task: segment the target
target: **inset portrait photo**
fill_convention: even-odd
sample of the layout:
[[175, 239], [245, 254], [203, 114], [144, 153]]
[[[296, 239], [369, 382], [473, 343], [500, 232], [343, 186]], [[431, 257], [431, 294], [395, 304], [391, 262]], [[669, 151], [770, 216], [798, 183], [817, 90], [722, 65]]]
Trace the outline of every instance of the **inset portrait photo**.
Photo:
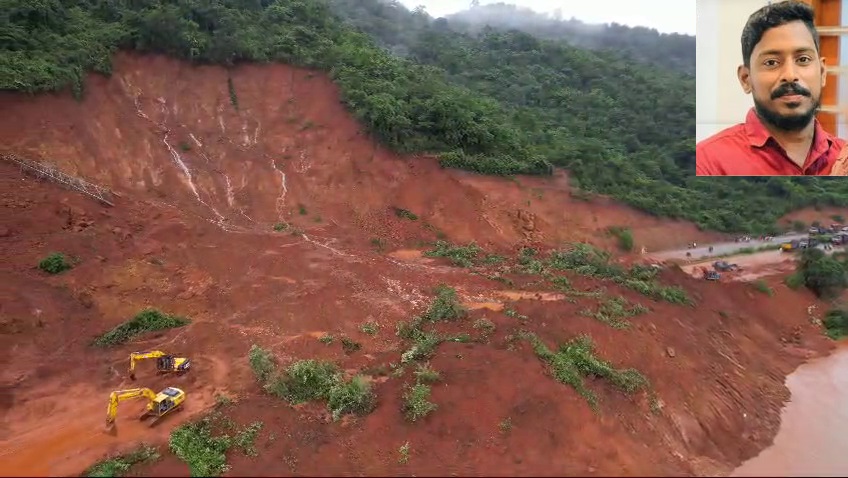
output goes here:
[[848, 25], [848, 0], [697, 0], [697, 84], [696, 175], [701, 176], [848, 176], [848, 127], [842, 114], [848, 111], [848, 104], [840, 108], [838, 98], [848, 99], [848, 76], [839, 78], [840, 64], [848, 65], [848, 43], [840, 50], [840, 41], [848, 32], [839, 25]]

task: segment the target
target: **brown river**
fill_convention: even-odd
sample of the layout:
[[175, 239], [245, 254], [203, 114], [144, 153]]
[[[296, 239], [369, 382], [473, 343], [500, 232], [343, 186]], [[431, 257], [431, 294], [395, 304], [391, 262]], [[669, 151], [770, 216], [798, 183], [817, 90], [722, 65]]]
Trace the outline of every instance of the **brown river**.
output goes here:
[[730, 475], [734, 477], [757, 476], [795, 477], [800, 476], [848, 476], [848, 342], [844, 341], [830, 356], [813, 360], [801, 366], [787, 378], [786, 383], [791, 392], [791, 400], [781, 413], [781, 426], [772, 446], [766, 449], [757, 456], [744, 463]]

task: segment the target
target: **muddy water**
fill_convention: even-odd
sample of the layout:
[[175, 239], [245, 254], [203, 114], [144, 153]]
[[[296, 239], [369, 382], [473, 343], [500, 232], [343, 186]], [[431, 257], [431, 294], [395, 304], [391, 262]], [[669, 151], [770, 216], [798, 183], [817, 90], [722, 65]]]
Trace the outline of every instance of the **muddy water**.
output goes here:
[[791, 400], [784, 409], [781, 416], [781, 427], [772, 446], [734, 471], [731, 476], [739, 477], [748, 476], [848, 476], [848, 342], [843, 342], [835, 352], [828, 357], [817, 359], [801, 366], [787, 378], [787, 386], [791, 392]]

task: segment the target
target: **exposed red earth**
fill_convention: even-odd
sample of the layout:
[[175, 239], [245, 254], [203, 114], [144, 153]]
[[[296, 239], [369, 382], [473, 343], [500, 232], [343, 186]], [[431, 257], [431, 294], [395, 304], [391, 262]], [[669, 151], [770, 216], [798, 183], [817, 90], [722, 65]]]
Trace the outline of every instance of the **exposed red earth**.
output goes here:
[[[263, 422], [255, 458], [232, 453], [228, 475], [432, 474], [553, 475], [725, 474], [767, 446], [777, 431], [781, 406], [789, 396], [783, 378], [809, 357], [825, 353], [831, 346], [806, 311], [818, 302], [810, 292], [789, 290], [776, 278], [767, 277], [776, 294], [771, 298], [744, 283], [706, 283], [673, 266], [660, 272], [663, 284], [683, 286], [698, 305], [691, 307], [655, 302], [633, 291], [573, 273], [565, 273], [576, 290], [602, 290], [651, 309], [620, 331], [579, 313], [598, 304], [598, 298], [578, 297], [573, 302], [533, 275], [510, 274], [511, 286], [421, 254], [437, 237], [461, 244], [474, 240], [487, 251], [513, 257], [522, 244], [547, 249], [582, 241], [613, 251], [616, 241], [604, 233], [609, 226], [631, 227], [638, 248], [654, 251], [727, 239], [685, 223], [654, 218], [603, 198], [574, 198], [564, 172], [549, 178], [494, 178], [441, 169], [432, 157], [400, 157], [374, 144], [340, 103], [337, 90], [323, 74], [281, 65], [245, 65], [231, 70], [239, 110], [231, 105], [225, 68], [193, 66], [163, 57], [118, 54], [112, 78], [91, 76], [81, 103], [64, 94], [0, 94], [0, 141], [6, 153], [47, 163], [118, 193], [111, 208], [50, 182], [36, 180], [9, 162], [0, 162], [0, 257], [0, 345], [7, 360], [0, 370], [0, 471], [21, 475], [74, 475], [110, 454], [133, 449], [142, 441], [160, 445], [164, 458], [131, 471], [145, 476], [188, 475], [189, 467], [166, 450], [170, 430], [213, 409], [217, 393], [237, 398], [225, 412], [238, 423]], [[378, 407], [368, 416], [331, 423], [321, 403], [292, 407], [262, 391], [248, 366], [247, 353], [254, 342], [271, 351], [283, 365], [305, 358], [333, 359], [345, 370], [372, 370], [398, 361], [404, 349], [394, 325], [424, 311], [439, 283], [454, 287], [470, 311], [469, 319], [439, 327], [452, 332], [471, 331], [471, 322], [485, 316], [497, 326], [489, 343], [444, 343], [430, 363], [443, 376], [430, 397], [439, 408], [423, 421], [407, 423], [400, 410], [402, 388], [412, 378], [372, 375]], [[601, 401], [598, 414], [573, 389], [554, 380], [527, 343], [507, 341], [520, 328], [534, 332], [552, 348], [580, 334], [591, 334], [598, 355], [618, 367], [638, 369], [650, 380], [659, 398], [655, 411], [646, 392], [628, 397], [601, 380], [587, 380]], [[150, 429], [134, 419], [142, 401], [122, 402], [114, 435], [102, 432], [109, 392], [139, 385], [159, 390], [171, 384], [187, 391], [186, 409]], [[144, 335], [126, 345], [103, 349], [90, 346], [91, 340], [147, 307], [192, 318], [190, 326]], [[129, 352], [155, 349], [193, 358], [193, 370], [181, 377], [157, 377], [148, 362], [140, 364], [137, 383], [125, 378]], [[75, 269], [51, 277], [34, 266], [53, 250], [81, 258]], [[323, 333], [354, 338], [363, 348], [351, 354], [317, 340]], [[381, 325], [375, 337], [358, 330], [368, 320]], [[398, 447], [409, 442], [409, 463], [398, 463]], [[524, 324], [504, 313], [506, 306], [529, 318]], [[412, 211], [419, 220], [399, 218], [393, 207]], [[498, 427], [506, 418], [513, 424], [507, 433]], [[275, 232], [272, 225], [285, 222], [290, 229]]]

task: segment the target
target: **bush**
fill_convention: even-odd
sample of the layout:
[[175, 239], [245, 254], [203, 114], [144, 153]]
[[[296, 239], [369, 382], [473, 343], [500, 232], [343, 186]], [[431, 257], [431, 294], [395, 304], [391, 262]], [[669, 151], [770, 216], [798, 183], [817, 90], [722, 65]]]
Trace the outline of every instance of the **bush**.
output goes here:
[[355, 376], [348, 383], [338, 379], [331, 387], [327, 395], [328, 403], [328, 407], [332, 415], [334, 421], [339, 420], [343, 414], [352, 413], [363, 415], [372, 411], [375, 407], [376, 397], [372, 391], [370, 383], [362, 376]]
[[198, 421], [187, 423], [180, 426], [171, 433], [169, 440], [169, 447], [172, 453], [187, 464], [193, 477], [204, 477], [217, 476], [228, 470], [226, 453], [234, 445], [240, 447], [247, 455], [256, 454], [252, 444], [263, 424], [256, 422], [243, 429], [235, 438], [225, 434], [214, 436], [213, 431], [213, 417], [207, 416]]
[[848, 311], [839, 309], [829, 310], [823, 321], [827, 336], [834, 340], [839, 340], [848, 337]]
[[160, 456], [156, 448], [148, 445], [141, 445], [138, 449], [130, 453], [113, 457], [95, 464], [84, 472], [84, 476], [89, 477], [116, 477], [123, 476], [132, 466], [143, 463], [157, 460]]
[[818, 297], [827, 298], [835, 297], [848, 286], [848, 280], [846, 273], [845, 266], [835, 258], [827, 255], [819, 249], [804, 249], [799, 260], [799, 270], [802, 275], [805, 286], [815, 293]]
[[110, 331], [102, 335], [95, 339], [94, 345], [103, 347], [125, 343], [138, 335], [148, 332], [181, 327], [189, 324], [190, 320], [182, 317], [165, 314], [155, 309], [149, 308], [140, 312], [132, 319], [121, 324]]
[[253, 344], [250, 349], [248, 354], [249, 360], [249, 364], [259, 382], [264, 383], [270, 379], [274, 373], [276, 366], [274, 359], [271, 353], [255, 344]]
[[38, 267], [43, 271], [50, 274], [58, 274], [72, 268], [72, 265], [68, 262], [63, 254], [56, 252], [54, 252], [39, 262]]
[[431, 390], [430, 386], [422, 383], [419, 383], [407, 388], [407, 391], [404, 395], [404, 399], [403, 410], [407, 419], [413, 422], [418, 421], [437, 409], [437, 405], [429, 401]]
[[286, 369], [285, 374], [272, 380], [267, 387], [270, 392], [285, 399], [293, 404], [297, 404], [315, 400], [328, 398], [330, 390], [336, 382], [337, 367], [331, 363], [309, 359], [295, 362]]

